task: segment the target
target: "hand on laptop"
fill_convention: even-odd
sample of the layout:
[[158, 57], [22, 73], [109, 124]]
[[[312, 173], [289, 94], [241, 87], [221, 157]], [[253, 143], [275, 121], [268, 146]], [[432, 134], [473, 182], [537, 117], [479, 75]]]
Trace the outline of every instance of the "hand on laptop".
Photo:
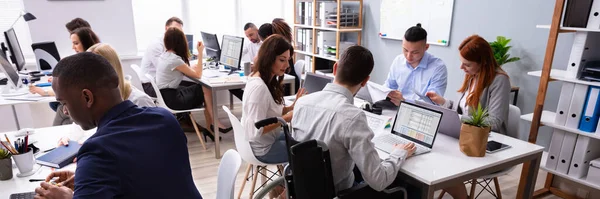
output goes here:
[[396, 105], [394, 106], [399, 106], [400, 102], [404, 100], [403, 96], [401, 92], [396, 90], [391, 91], [388, 95], [388, 97], [392, 100], [390, 101]]
[[443, 105], [444, 104], [446, 100], [444, 98], [433, 91], [430, 91], [426, 93], [426, 96], [430, 98], [433, 102], [439, 105]]
[[396, 144], [394, 147], [398, 149], [403, 149], [407, 151], [407, 158], [413, 155], [416, 150], [415, 144], [411, 142], [412, 143], [404, 144]]
[[62, 171], [57, 171], [53, 172], [46, 177], [45, 182], [49, 182], [52, 179], [56, 177], [59, 179], [54, 181], [56, 184], [57, 182], [59, 186], [63, 186], [67, 187], [71, 189], [74, 189], [74, 179], [75, 173], [72, 171], [64, 170], [60, 170]]
[[49, 183], [45, 182], [41, 182], [43, 183], [40, 183], [40, 187], [36, 188], [35, 191], [36, 195], [35, 195], [34, 199], [64, 199], [73, 198], [73, 191], [70, 189], [66, 187], [53, 185]]

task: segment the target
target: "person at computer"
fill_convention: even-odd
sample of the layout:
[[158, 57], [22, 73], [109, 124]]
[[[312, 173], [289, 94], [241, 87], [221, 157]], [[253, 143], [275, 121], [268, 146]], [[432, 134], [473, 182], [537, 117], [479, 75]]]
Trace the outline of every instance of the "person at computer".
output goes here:
[[249, 42], [244, 42], [247, 44], [244, 48], [243, 53], [242, 53], [244, 57], [250, 61], [254, 60], [262, 43], [261, 39], [259, 37], [258, 33], [258, 29], [255, 24], [251, 23], [247, 23], [244, 27], [244, 31], [245, 35]]
[[[264, 41], [265, 39], [274, 34], [282, 35], [289, 43], [293, 44], [293, 39], [292, 40], [293, 35], [292, 35], [290, 26], [284, 21], [277, 18], [272, 21], [272, 23], [268, 23], [261, 25], [258, 32], [260, 39]], [[294, 60], [292, 55], [288, 61], [290, 66], [286, 69], [285, 73], [295, 77], [295, 89], [297, 92], [300, 87], [300, 78], [301, 80], [300, 74], [296, 74], [294, 67]], [[284, 93], [288, 95], [292, 94], [290, 91], [290, 86], [286, 85]], [[290, 51], [294, 55], [294, 49], [292, 44]]]
[[444, 107], [453, 109], [464, 116], [469, 116], [474, 109], [479, 105], [488, 110], [489, 115], [488, 122], [491, 126], [491, 130], [498, 133], [506, 134], [507, 130], [507, 126], [509, 105], [510, 82], [508, 76], [497, 63], [494, 57], [493, 52], [488, 42], [478, 35], [472, 35], [464, 40], [459, 47], [459, 54], [461, 62], [460, 68], [466, 73], [461, 87], [458, 91], [457, 100], [452, 100], [446, 99], [434, 91], [427, 92], [427, 95], [432, 101]]
[[68, 178], [73, 180], [73, 191], [67, 186], [57, 186], [44, 181], [35, 190], [37, 198], [57, 199], [64, 198], [202, 198], [193, 181], [188, 152], [186, 136], [171, 113], [162, 108], [140, 108], [128, 100], [123, 100], [119, 86], [119, 78], [111, 64], [102, 56], [89, 52], [83, 52], [62, 59], [56, 66], [53, 72], [54, 80], [52, 86], [56, 93], [57, 100], [67, 108], [69, 115], [85, 130], [97, 127], [97, 132], [82, 145], [77, 155], [77, 168], [75, 172], [61, 171], [52, 173], [46, 178], [51, 179], [57, 176], [59, 185], [69, 185]]
[[[198, 53], [198, 64], [191, 65], [189, 61], [189, 52], [185, 35], [181, 29], [173, 27], [166, 30], [164, 38], [164, 44], [166, 51], [160, 56], [156, 65], [156, 83], [160, 91], [167, 106], [174, 110], [184, 110], [202, 107], [204, 105], [205, 109], [204, 113], [206, 120], [206, 125], [212, 127], [212, 106], [213, 100], [209, 89], [197, 83], [182, 81], [184, 76], [199, 79], [202, 77], [202, 54]], [[225, 128], [222, 124], [218, 123], [219, 131], [225, 133], [231, 131], [232, 127]], [[203, 135], [210, 137], [214, 142], [214, 137], [210, 131], [202, 127]], [[199, 52], [203, 52], [204, 46], [202, 42], [198, 42], [197, 48]]]
[[[421, 100], [419, 95], [423, 96], [427, 91], [433, 91], [442, 95], [445, 93], [447, 82], [447, 68], [442, 60], [427, 52], [429, 45], [427, 42], [427, 34], [426, 30], [422, 28], [419, 23], [406, 31], [402, 42], [403, 54], [396, 57], [391, 64], [389, 73], [384, 85], [389, 88], [394, 90], [387, 95], [391, 102], [398, 106], [401, 100]], [[419, 92], [418, 95], [414, 92]]]
[[100, 43], [100, 40], [97, 35], [93, 32], [91, 28], [86, 27], [82, 27], [76, 29], [72, 31], [70, 37], [71, 37], [72, 45], [73, 50], [77, 53], [83, 52], [87, 51], [88, 48], [95, 44]]
[[[289, 65], [288, 59], [292, 56], [291, 45], [283, 36], [275, 34], [264, 40], [259, 52], [255, 64], [256, 70], [249, 75], [245, 89], [245, 93], [242, 101], [243, 105], [241, 121], [242, 125], [246, 131], [246, 137], [247, 137], [253, 152], [257, 159], [266, 163], [283, 163], [288, 161], [288, 156], [284, 137], [279, 124], [270, 125], [257, 129], [254, 127], [255, 122], [272, 117], [281, 117], [289, 122], [292, 121], [292, 115], [294, 104], [288, 106], [284, 106], [283, 77]], [[296, 100], [300, 98], [305, 92], [303, 88], [296, 94]]]

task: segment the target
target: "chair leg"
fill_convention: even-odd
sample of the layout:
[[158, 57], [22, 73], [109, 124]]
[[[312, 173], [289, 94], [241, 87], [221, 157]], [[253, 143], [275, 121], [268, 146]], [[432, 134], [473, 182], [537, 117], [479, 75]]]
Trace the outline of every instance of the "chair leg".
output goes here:
[[258, 178], [257, 178], [259, 170], [261, 169], [261, 166], [256, 166], [256, 169], [254, 171], [253, 180], [249, 196], [249, 199], [252, 199], [254, 195], [256, 182]]
[[477, 184], [477, 179], [472, 179], [471, 182], [471, 188], [469, 197], [470, 199], [474, 199], [475, 197], [475, 191]]
[[496, 191], [497, 199], [502, 199], [502, 196], [500, 186], [498, 180], [497, 176], [496, 178], [495, 176], [493, 179], [495, 186]]
[[200, 134], [198, 127], [194, 118], [191, 112], [189, 114], [192, 124], [193, 125], [197, 135], [199, 139], [204, 150], [208, 150], [207, 149], [205, 145], [205, 143], [201, 135]]
[[281, 176], [285, 176], [283, 175], [284, 167], [283, 165], [282, 165], [277, 165], [278, 171], [280, 175]]
[[242, 183], [241, 187], [238, 194], [238, 199], [240, 199], [246, 183], [248, 178], [249, 173], [251, 169], [254, 166], [251, 164], [249, 164], [246, 170], [243, 182]]
[[438, 195], [438, 199], [442, 199], [446, 192], [445, 190], [442, 190], [439, 196]]

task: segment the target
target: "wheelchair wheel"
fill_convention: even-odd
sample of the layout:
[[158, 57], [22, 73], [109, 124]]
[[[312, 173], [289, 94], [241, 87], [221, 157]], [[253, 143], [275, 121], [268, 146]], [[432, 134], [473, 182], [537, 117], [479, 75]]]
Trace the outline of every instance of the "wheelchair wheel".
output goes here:
[[278, 178], [267, 184], [258, 192], [254, 195], [254, 199], [262, 199], [268, 196], [269, 192], [277, 187], [284, 187], [285, 189], [285, 178], [283, 177], [278, 177]]

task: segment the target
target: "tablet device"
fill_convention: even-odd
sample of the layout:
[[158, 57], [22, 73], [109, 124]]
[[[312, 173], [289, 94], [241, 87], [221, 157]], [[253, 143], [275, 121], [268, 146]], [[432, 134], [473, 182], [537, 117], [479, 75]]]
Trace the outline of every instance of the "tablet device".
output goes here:
[[423, 95], [415, 89], [413, 87], [413, 91], [418, 97], [419, 95], [419, 98], [425, 102], [436, 105], [430, 98], [424, 95]]
[[510, 146], [499, 142], [493, 141], [488, 141], [487, 144], [486, 148], [486, 152], [491, 154], [502, 150], [510, 148]]

